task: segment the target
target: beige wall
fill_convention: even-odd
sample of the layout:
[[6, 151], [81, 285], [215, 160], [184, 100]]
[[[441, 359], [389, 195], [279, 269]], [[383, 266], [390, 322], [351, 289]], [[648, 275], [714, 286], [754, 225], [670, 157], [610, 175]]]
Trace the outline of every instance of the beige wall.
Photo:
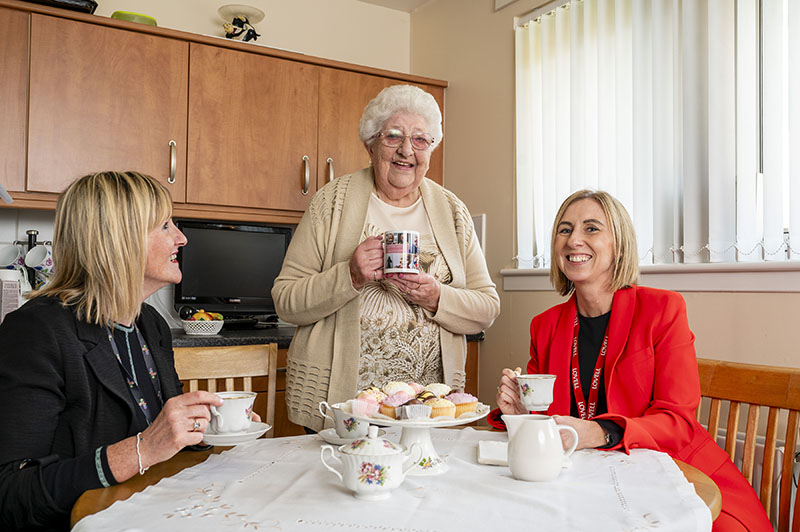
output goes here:
[[[494, 0], [433, 0], [411, 15], [411, 73], [448, 80], [450, 84], [446, 97], [446, 125], [445, 184], [467, 203], [473, 213], [487, 213], [487, 261], [495, 282], [502, 288], [501, 268], [512, 267], [514, 222], [514, 114], [513, 17], [523, 15], [545, 2], [541, 0], [520, 0], [497, 12], [493, 10]], [[697, 337], [696, 348], [702, 357], [785, 366], [800, 366], [800, 348], [794, 338], [800, 324], [800, 294], [734, 293], [685, 293], [691, 327]], [[560, 296], [546, 292], [505, 292], [501, 290], [502, 314], [487, 332], [481, 351], [480, 374], [480, 397], [485, 400], [493, 398], [498, 374], [503, 367], [523, 365], [528, 357], [528, 327], [532, 316], [561, 301]]]
[[[254, 26], [260, 35], [257, 43], [320, 57], [407, 73], [409, 72], [409, 51], [410, 17], [408, 13], [351, 0], [251, 0], [242, 3], [256, 7], [266, 13], [265, 19]], [[224, 36], [221, 19], [217, 13], [218, 7], [228, 3], [218, 0], [101, 0], [96, 15], [109, 16], [116, 10], [146, 14], [157, 19], [159, 26], [197, 33]]]

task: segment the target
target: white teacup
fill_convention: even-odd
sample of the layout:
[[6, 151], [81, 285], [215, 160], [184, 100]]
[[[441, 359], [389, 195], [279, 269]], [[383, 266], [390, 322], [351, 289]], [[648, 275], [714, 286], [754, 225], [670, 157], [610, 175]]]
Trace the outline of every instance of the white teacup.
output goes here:
[[8, 245], [0, 249], [0, 269], [20, 269], [25, 265], [25, 261], [21, 247], [16, 245]]
[[556, 376], [549, 374], [525, 374], [516, 376], [519, 390], [520, 398], [527, 411], [547, 411], [553, 401], [553, 390]]
[[251, 423], [251, 414], [254, 401], [257, 394], [255, 392], [241, 391], [232, 391], [228, 392], [219, 392], [215, 394], [225, 401], [222, 406], [217, 407], [211, 404], [210, 408], [212, 416], [210, 425], [211, 431], [218, 434], [242, 432], [248, 429]]
[[48, 246], [42, 245], [37, 245], [28, 251], [28, 252], [25, 256], [25, 265], [45, 275], [50, 273], [53, 269], [52, 251]]
[[[351, 414], [350, 408], [345, 409], [346, 403], [337, 403], [333, 405], [329, 405], [325, 400], [319, 403], [318, 408], [323, 417], [330, 419], [334, 424], [335, 431], [340, 438], [349, 439], [361, 438], [367, 435], [369, 424], [358, 420]], [[332, 412], [332, 416], [326, 412]]]

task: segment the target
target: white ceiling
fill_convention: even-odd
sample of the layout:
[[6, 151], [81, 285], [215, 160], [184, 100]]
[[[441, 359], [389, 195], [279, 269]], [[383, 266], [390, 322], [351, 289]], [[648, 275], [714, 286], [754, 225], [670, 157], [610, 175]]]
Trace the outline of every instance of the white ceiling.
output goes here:
[[410, 13], [416, 9], [429, 1], [430, 0], [360, 0], [362, 2], [389, 8], [405, 12]]

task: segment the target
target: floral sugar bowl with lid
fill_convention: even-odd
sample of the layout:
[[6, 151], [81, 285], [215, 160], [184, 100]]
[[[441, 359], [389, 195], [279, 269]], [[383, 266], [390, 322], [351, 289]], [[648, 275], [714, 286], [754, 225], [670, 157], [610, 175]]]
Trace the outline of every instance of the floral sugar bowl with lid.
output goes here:
[[[322, 446], [320, 456], [324, 466], [339, 477], [346, 487], [351, 490], [356, 498], [367, 500], [378, 500], [390, 497], [391, 491], [401, 485], [408, 470], [415, 466], [421, 454], [421, 447], [414, 442], [409, 449], [378, 436], [378, 426], [369, 425], [368, 435], [341, 446], [336, 450], [333, 446], [327, 445]], [[332, 459], [339, 463], [340, 467], [336, 468], [326, 463], [325, 452], [330, 451]]]

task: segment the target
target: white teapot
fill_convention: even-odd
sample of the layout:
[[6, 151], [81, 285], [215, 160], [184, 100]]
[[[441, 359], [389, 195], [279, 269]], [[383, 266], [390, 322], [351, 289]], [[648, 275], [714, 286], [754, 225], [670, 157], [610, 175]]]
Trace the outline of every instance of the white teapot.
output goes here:
[[[578, 435], [574, 428], [564, 425], [558, 425], [551, 416], [532, 414], [506, 415], [501, 416], [508, 430], [509, 437], [508, 452], [508, 464], [513, 476], [519, 480], [532, 481], [552, 481], [558, 476], [567, 459], [576, 449], [578, 442]], [[564, 451], [559, 431], [566, 430], [572, 433], [574, 440], [568, 449]]]
[[[320, 457], [324, 466], [338, 476], [347, 488], [353, 491], [355, 498], [367, 500], [378, 500], [390, 497], [392, 490], [400, 486], [408, 470], [415, 466], [422, 453], [419, 444], [413, 442], [409, 449], [385, 439], [378, 437], [378, 427], [370, 424], [367, 436], [341, 446], [336, 450], [330, 445], [322, 445]], [[332, 458], [340, 463], [341, 469], [334, 468], [325, 461], [326, 450], [331, 452]]]

